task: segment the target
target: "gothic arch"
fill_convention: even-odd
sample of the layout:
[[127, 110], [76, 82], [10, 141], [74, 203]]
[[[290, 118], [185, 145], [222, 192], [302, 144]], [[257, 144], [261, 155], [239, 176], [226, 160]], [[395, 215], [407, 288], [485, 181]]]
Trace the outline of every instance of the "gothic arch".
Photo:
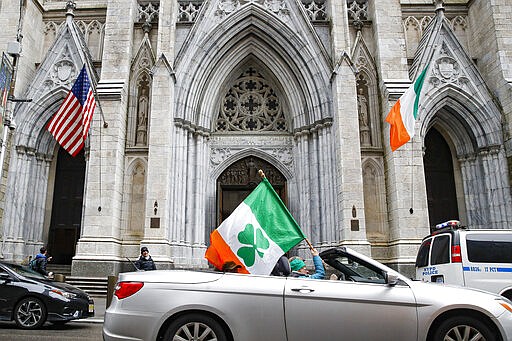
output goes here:
[[51, 118], [58, 110], [62, 102], [69, 90], [62, 87], [58, 87], [41, 96], [37, 102], [31, 103], [16, 115], [17, 132], [14, 138], [14, 142], [15, 146], [23, 146], [48, 155], [54, 155], [56, 142], [49, 132], [45, 128], [48, 122]]
[[149, 126], [151, 107], [152, 79], [153, 79], [151, 70], [155, 64], [155, 56], [149, 40], [148, 33], [145, 33], [144, 37], [141, 43], [131, 66], [131, 72], [129, 92], [128, 129], [127, 132], [127, 147], [146, 147], [149, 134]]
[[448, 85], [443, 88], [430, 91], [427, 95], [424, 104], [424, 112], [427, 113], [421, 121], [420, 132], [420, 136], [425, 136], [431, 121], [435, 118], [439, 121], [445, 122], [446, 130], [451, 131], [457, 155], [471, 154], [479, 151], [479, 149], [502, 144], [501, 125], [499, 115], [491, 111], [485, 110], [479, 103], [475, 101], [471, 95], [463, 90], [452, 85]]
[[210, 177], [212, 180], [216, 180], [227, 168], [238, 161], [249, 156], [253, 156], [261, 159], [273, 165], [288, 181], [293, 178], [293, 174], [281, 161], [270, 155], [261, 150], [253, 148], [246, 148], [234, 154], [227, 158], [213, 170]]
[[[225, 80], [229, 78], [230, 71], [237, 67], [247, 56], [252, 55], [256, 59], [261, 60], [283, 86], [285, 95], [289, 100], [295, 129], [315, 122], [323, 118], [332, 116], [329, 80], [321, 76], [328, 74], [331, 69], [330, 63], [319, 50], [315, 52], [305, 47], [299, 36], [275, 16], [271, 15], [259, 6], [253, 4], [242, 7], [235, 15], [226, 17], [221, 25], [214, 26], [211, 32], [198, 40], [194, 45], [189, 41], [184, 43], [184, 50], [177, 56], [176, 69], [188, 69], [182, 79], [178, 80], [177, 96], [180, 100], [176, 112], [183, 114], [183, 119], [203, 127], [209, 127], [212, 117], [216, 114], [210, 104], [218, 97], [218, 90]], [[187, 58], [189, 55], [195, 58]]]
[[[440, 131], [452, 150], [454, 161], [454, 174], [457, 198], [462, 200], [458, 204], [459, 214], [463, 219], [467, 219], [467, 224], [476, 228], [503, 228], [501, 222], [508, 221], [512, 209], [507, 205], [510, 201], [510, 194], [507, 185], [509, 181], [504, 173], [492, 171], [505, 168], [506, 162], [505, 153], [502, 146], [502, 137], [499, 117], [494, 111], [481, 106], [474, 98], [479, 96], [470, 96], [467, 92], [452, 85], [448, 86], [428, 92], [424, 106], [426, 114], [421, 120], [420, 127], [420, 135], [424, 146], [426, 132], [433, 127]], [[496, 206], [496, 202], [503, 203]]]

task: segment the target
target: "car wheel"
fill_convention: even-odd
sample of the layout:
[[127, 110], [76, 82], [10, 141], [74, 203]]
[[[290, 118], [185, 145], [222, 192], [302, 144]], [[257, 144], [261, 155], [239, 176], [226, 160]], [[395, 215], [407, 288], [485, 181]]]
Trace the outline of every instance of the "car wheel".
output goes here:
[[175, 341], [173, 340], [190, 341], [198, 340], [205, 341], [227, 341], [226, 334], [220, 324], [212, 318], [201, 314], [190, 314], [179, 317], [171, 323], [164, 336], [164, 340]]
[[468, 341], [472, 340], [477, 341], [497, 341], [498, 339], [492, 330], [484, 323], [472, 317], [466, 316], [459, 316], [457, 317], [453, 317], [448, 319], [441, 324], [434, 335], [433, 341]]
[[46, 309], [42, 301], [36, 298], [29, 297], [21, 300], [16, 306], [14, 312], [14, 319], [18, 327], [25, 329], [34, 329], [38, 328], [43, 325], [46, 320]]

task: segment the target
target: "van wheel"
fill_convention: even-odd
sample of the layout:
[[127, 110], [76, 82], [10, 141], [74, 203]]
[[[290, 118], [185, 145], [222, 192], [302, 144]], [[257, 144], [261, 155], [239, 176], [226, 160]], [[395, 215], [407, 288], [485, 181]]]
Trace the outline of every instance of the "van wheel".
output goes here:
[[164, 335], [163, 340], [185, 340], [192, 341], [196, 340], [211, 341], [227, 341], [226, 333], [224, 331], [221, 325], [213, 318], [200, 314], [187, 314], [178, 318], [172, 322]]
[[491, 329], [484, 323], [472, 317], [466, 316], [457, 316], [449, 318], [440, 325], [434, 334], [433, 341], [446, 341], [450, 340], [465, 341], [475, 340], [484, 341], [497, 341], [499, 340]]

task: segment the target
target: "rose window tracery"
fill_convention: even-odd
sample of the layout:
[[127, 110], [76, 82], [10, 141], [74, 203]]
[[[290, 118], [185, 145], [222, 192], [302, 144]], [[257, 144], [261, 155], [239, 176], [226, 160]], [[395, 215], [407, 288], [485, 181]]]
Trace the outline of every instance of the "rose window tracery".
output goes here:
[[220, 132], [231, 131], [273, 131], [284, 132], [288, 131], [288, 126], [282, 109], [282, 105], [275, 91], [259, 72], [251, 67], [240, 75], [233, 86], [228, 90], [221, 103], [217, 121], [216, 119], [215, 130]]

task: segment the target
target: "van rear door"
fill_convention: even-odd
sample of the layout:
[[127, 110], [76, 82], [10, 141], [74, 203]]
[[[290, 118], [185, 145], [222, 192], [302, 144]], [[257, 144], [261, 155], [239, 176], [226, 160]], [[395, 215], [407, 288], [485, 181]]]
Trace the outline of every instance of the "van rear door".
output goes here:
[[466, 286], [480, 289], [500, 294], [508, 290], [512, 290], [512, 234], [508, 231], [485, 232], [473, 231], [469, 231], [465, 234], [465, 238], [461, 238], [461, 247], [467, 251], [463, 252], [464, 274], [466, 281]]

